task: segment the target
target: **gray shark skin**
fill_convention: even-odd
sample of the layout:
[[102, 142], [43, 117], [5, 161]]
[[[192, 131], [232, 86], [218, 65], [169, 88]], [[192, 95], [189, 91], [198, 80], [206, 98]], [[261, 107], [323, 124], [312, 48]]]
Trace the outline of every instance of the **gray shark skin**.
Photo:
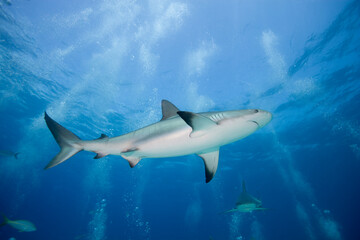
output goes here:
[[224, 212], [224, 213], [235, 212], [252, 212], [255, 210], [265, 210], [267, 209], [262, 207], [262, 202], [254, 197], [248, 193], [246, 189], [245, 183], [243, 180], [242, 185], [243, 190], [242, 192], [237, 200], [235, 208], [232, 209]]
[[219, 148], [224, 145], [237, 141], [251, 134], [264, 126], [272, 120], [272, 114], [266, 111], [256, 109], [214, 112], [196, 113], [181, 111], [167, 100], [162, 100], [162, 119], [158, 122], [132, 132], [116, 137], [110, 138], [103, 133], [99, 139], [91, 140], [82, 140], [74, 134], [60, 125], [52, 119], [45, 113], [45, 120], [48, 127], [61, 149], [59, 153], [53, 158], [45, 168], [46, 169], [56, 166], [82, 150], [89, 151], [96, 153], [96, 159], [109, 155], [120, 155], [128, 161], [132, 168], [143, 158], [157, 158], [174, 157], [192, 154], [197, 154], [203, 159], [205, 166], [206, 182], [209, 182], [214, 176], [218, 166]]

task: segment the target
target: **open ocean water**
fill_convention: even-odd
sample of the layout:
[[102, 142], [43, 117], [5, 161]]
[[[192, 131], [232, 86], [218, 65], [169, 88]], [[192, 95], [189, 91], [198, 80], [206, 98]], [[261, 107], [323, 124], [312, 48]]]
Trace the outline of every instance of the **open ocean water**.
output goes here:
[[[360, 1], [338, 0], [269, 0], [193, 1], [151, 0], [147, 1], [125, 0], [72, 1], [66, 0], [0, 0], [0, 149], [4, 154], [0, 155], [0, 212], [12, 220], [25, 219], [35, 224], [37, 231], [20, 232], [8, 224], [0, 228], [0, 240], [116, 240], [121, 239], [182, 240], [187, 239], [212, 240], [297, 240], [312, 239], [345, 240], [360, 239]], [[43, 170], [47, 163], [60, 151], [44, 120], [44, 111], [82, 139], [96, 139], [103, 133], [111, 137], [124, 134], [161, 120], [161, 99], [167, 99], [184, 111], [200, 112], [255, 108], [267, 110], [273, 114], [273, 119], [268, 125], [243, 140], [221, 147], [218, 171], [210, 183], [205, 183], [203, 162], [197, 155], [160, 159], [143, 159], [132, 169], [120, 155], [94, 159], [95, 153], [81, 152], [55, 168]], [[249, 193], [261, 200], [267, 210], [243, 213], [218, 214], [234, 207], [244, 179]], [[4, 151], [19, 153], [15, 159]]]

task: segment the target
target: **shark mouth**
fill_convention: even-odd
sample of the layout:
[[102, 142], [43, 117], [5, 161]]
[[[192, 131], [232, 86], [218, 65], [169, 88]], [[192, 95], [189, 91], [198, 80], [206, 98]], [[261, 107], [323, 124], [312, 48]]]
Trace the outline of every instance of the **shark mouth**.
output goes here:
[[259, 127], [260, 127], [259, 123], [253, 120], [249, 120], [249, 122], [253, 122], [254, 123]]

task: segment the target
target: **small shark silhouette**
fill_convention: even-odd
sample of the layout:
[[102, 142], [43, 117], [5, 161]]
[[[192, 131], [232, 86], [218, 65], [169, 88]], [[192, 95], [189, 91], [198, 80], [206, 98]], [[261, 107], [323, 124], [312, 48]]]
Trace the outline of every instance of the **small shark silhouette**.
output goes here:
[[18, 155], [21, 153], [17, 152], [14, 152], [7, 150], [0, 150], [0, 156], [9, 157], [13, 157], [17, 159], [18, 159]]
[[262, 202], [249, 194], [246, 189], [245, 182], [244, 180], [242, 183], [243, 192], [242, 190], [242, 192], [237, 200], [235, 208], [232, 209], [224, 212], [222, 213], [236, 212], [234, 211], [243, 212], [250, 212], [250, 213], [255, 210], [265, 210], [268, 208], [263, 208], [262, 206]]
[[35, 225], [31, 222], [27, 220], [11, 220], [7, 218], [4, 214], [0, 214], [2, 215], [4, 220], [0, 225], [0, 227], [5, 226], [3, 225], [8, 225], [18, 230], [20, 231], [18, 232], [29, 232], [36, 231], [36, 229]]

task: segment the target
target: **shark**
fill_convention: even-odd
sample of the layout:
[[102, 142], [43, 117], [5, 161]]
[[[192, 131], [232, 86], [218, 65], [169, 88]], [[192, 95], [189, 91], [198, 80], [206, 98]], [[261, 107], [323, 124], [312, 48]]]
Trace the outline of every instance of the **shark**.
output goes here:
[[0, 156], [10, 157], [14, 157], [14, 158], [18, 159], [18, 155], [20, 154], [19, 152], [15, 152], [7, 150], [0, 150]]
[[229, 210], [222, 213], [237, 212], [250, 212], [250, 213], [256, 210], [265, 210], [268, 208], [263, 208], [262, 206], [262, 202], [248, 193], [246, 189], [245, 182], [244, 180], [242, 183], [242, 191], [236, 203], [236, 204], [235, 208]]
[[45, 112], [45, 121], [51, 133], [60, 147], [60, 152], [46, 165], [45, 169], [51, 168], [65, 161], [77, 153], [83, 150], [96, 153], [95, 160], [110, 155], [118, 155], [126, 159], [131, 167], [135, 167], [142, 158], [163, 158], [174, 157], [192, 154], [196, 154], [203, 160], [205, 167], [205, 179], [206, 183], [210, 182], [217, 170], [219, 158], [219, 150], [221, 146], [237, 141], [250, 135], [270, 122], [272, 118], [272, 114], [268, 111], [257, 109], [252, 109], [196, 113], [185, 111], [181, 111], [173, 104], [167, 100], [162, 100], [161, 104], [162, 110], [162, 117], [160, 121], [123, 135], [111, 138], [102, 133], [98, 139], [90, 140], [82, 140], [73, 133], [65, 128], [55, 121]]
[[35, 225], [31, 222], [27, 220], [11, 220], [7, 218], [4, 214], [2, 214], [3, 216], [4, 222], [0, 224], [0, 228], [1, 227], [5, 225], [9, 225], [14, 228], [18, 230], [20, 232], [29, 232], [36, 231], [36, 229]]

